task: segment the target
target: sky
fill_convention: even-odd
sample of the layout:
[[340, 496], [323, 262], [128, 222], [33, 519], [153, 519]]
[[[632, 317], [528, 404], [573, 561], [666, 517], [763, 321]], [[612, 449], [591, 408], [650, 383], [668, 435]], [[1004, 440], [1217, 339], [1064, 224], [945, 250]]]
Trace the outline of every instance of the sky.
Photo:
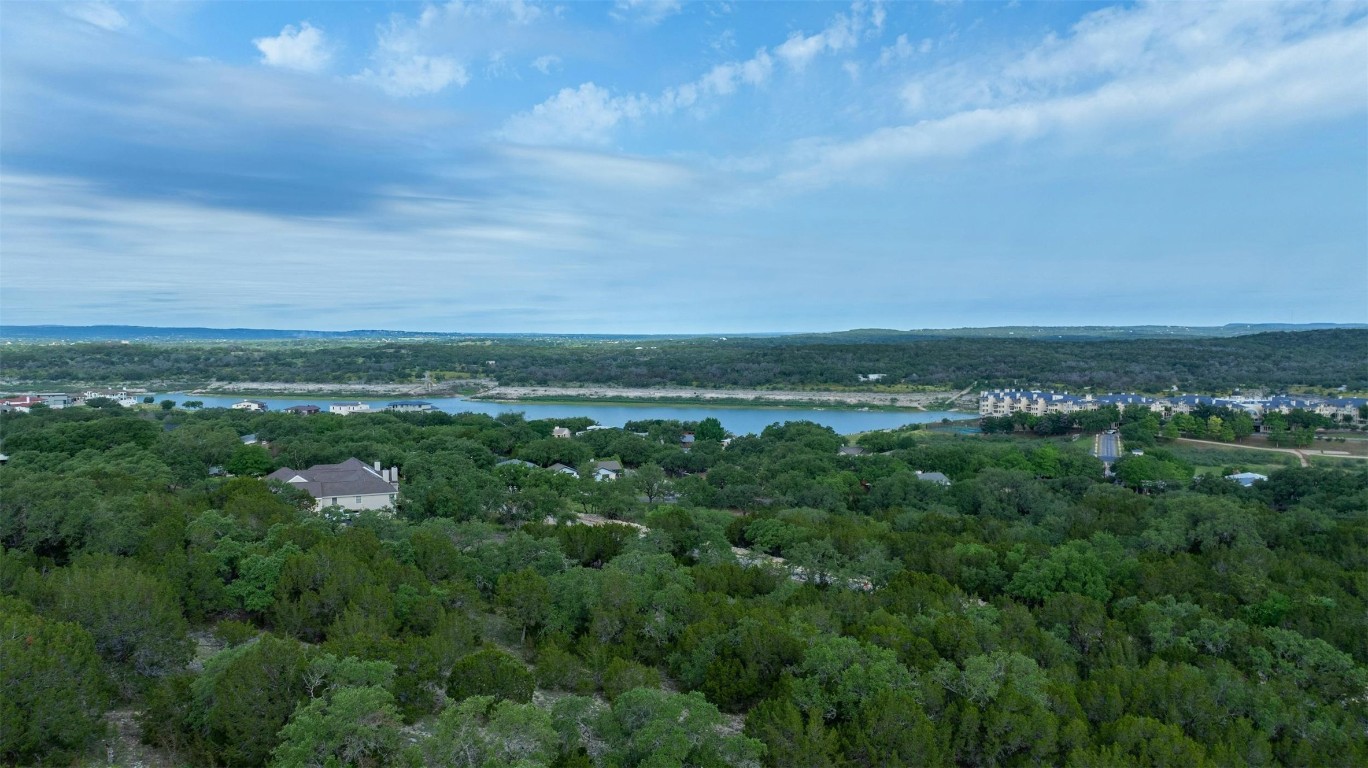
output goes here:
[[1004, 3], [970, 2], [516, 2], [493, 3], [5, 2], [0, 19], [0, 322], [475, 332], [722, 333], [1020, 325], [1217, 325], [1229, 322], [1368, 322], [1368, 4], [1360, 2]]

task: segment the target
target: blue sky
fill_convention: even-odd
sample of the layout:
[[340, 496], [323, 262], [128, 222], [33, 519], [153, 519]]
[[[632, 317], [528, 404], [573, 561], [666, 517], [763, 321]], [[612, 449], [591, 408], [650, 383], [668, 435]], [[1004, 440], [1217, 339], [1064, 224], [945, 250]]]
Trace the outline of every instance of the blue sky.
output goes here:
[[1368, 321], [1368, 3], [699, 2], [625, 0], [605, 3], [6, 3], [0, 18], [0, 322], [550, 332], [719, 332], [1083, 324]]

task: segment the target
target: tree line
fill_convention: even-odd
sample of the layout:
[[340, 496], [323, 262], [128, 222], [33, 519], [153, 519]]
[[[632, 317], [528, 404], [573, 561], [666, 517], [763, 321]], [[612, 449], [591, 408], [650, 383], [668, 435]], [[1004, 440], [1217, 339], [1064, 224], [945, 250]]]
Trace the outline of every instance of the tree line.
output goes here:
[[411, 383], [434, 377], [490, 377], [509, 385], [601, 384], [634, 387], [656, 386], [777, 388], [860, 387], [861, 374], [884, 373], [881, 384], [943, 388], [1028, 386], [1074, 390], [1090, 387], [1103, 391], [1226, 391], [1238, 387], [1281, 390], [1302, 385], [1368, 391], [1368, 330], [1323, 330], [1269, 333], [1218, 339], [1154, 339], [1086, 341], [1022, 340], [984, 338], [916, 339], [895, 343], [828, 343], [811, 339], [692, 339], [633, 345], [618, 343], [551, 344], [533, 341], [498, 340], [483, 344], [444, 342], [347, 344], [302, 347], [290, 345], [222, 345], [88, 344], [10, 347], [0, 361], [0, 380], [61, 383], [252, 381], [347, 383]]

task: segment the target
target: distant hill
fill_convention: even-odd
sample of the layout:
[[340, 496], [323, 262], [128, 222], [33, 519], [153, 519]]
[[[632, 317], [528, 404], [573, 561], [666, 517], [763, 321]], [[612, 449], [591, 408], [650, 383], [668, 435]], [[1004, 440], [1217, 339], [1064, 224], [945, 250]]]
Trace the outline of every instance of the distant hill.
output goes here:
[[0, 382], [97, 383], [162, 382], [191, 387], [214, 381], [329, 383], [414, 383], [434, 374], [444, 380], [491, 378], [513, 386], [598, 384], [638, 388], [677, 386], [720, 388], [845, 388], [861, 386], [867, 374], [878, 373], [880, 385], [947, 388], [1038, 387], [1069, 390], [1213, 392], [1255, 388], [1275, 390], [1306, 386], [1368, 392], [1368, 329], [1337, 328], [1296, 332], [1279, 331], [1206, 338], [1175, 335], [1085, 339], [1017, 336], [942, 338], [902, 334], [886, 342], [847, 334], [801, 337], [664, 339], [647, 343], [619, 338], [581, 339], [558, 337], [319, 341], [17, 343], [0, 347]]
[[1297, 332], [1342, 329], [1368, 329], [1368, 324], [1346, 324], [1324, 323], [1290, 324], [1270, 323], [1258, 324], [1232, 323], [1220, 326], [1173, 326], [1153, 325], [1131, 326], [1005, 326], [973, 328], [896, 330], [890, 329], [860, 329], [828, 333], [795, 334], [783, 337], [785, 341], [850, 344], [875, 343], [882, 344], [931, 339], [970, 338], [988, 338], [1072, 341], [1090, 341], [1165, 338], [1228, 338], [1270, 332]]
[[204, 343], [234, 343], [268, 341], [432, 341], [466, 339], [506, 339], [511, 340], [576, 339], [691, 338], [695, 335], [597, 334], [473, 333], [363, 329], [343, 331], [276, 329], [130, 326], [124, 325], [69, 326], [60, 325], [0, 325], [0, 341], [35, 343], [71, 342]]
[[[73, 326], [55, 325], [0, 325], [0, 341], [36, 343], [125, 341], [148, 343], [230, 343], [275, 341], [437, 341], [450, 339], [569, 340], [668, 338], [682, 339], [719, 336], [715, 334], [583, 334], [435, 332], [368, 329], [341, 331], [236, 328], [162, 327], [120, 325]], [[822, 333], [726, 333], [730, 338], [773, 338], [787, 341], [849, 344], [882, 343], [943, 338], [1014, 338], [1087, 341], [1150, 338], [1225, 338], [1274, 331], [1305, 331], [1335, 329], [1368, 329], [1368, 324], [1309, 323], [1305, 324], [1235, 323], [1219, 326], [1007, 326], [975, 328], [894, 330], [890, 329], [861, 329]]]

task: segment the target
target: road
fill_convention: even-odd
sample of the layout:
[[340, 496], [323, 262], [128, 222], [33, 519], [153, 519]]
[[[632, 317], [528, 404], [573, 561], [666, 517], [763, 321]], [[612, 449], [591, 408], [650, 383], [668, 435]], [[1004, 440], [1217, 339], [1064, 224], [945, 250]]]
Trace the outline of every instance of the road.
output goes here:
[[1093, 454], [1109, 466], [1115, 462], [1121, 455], [1122, 447], [1119, 435], [1112, 433], [1103, 433], [1096, 436]]

